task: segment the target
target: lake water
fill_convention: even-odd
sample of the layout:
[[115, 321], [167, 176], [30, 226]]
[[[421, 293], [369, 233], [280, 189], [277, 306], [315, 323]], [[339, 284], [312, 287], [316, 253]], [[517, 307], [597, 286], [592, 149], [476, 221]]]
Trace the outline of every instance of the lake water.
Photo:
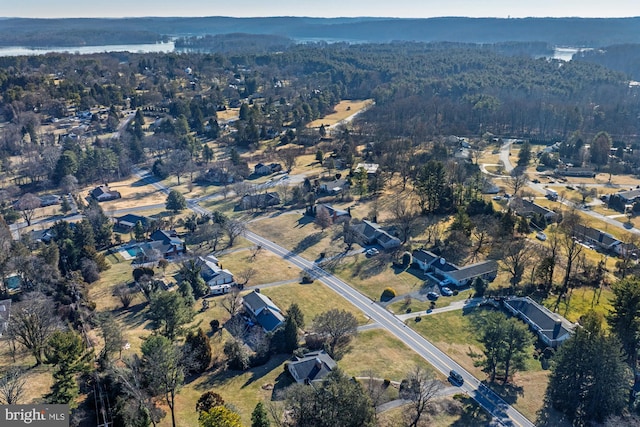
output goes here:
[[[34, 48], [18, 47], [0, 47], [0, 57], [38, 55], [42, 55], [53, 52], [61, 53], [88, 54], [107, 52], [118, 52], [123, 51], [135, 53], [155, 53], [172, 52], [176, 50], [174, 41], [169, 42], [144, 44], [112, 45], [90, 46], [66, 47], [55, 47], [38, 49]], [[565, 61], [570, 61], [575, 53], [585, 49], [566, 47], [558, 47], [554, 49], [553, 58]], [[320, 39], [301, 39], [297, 42], [314, 42], [321, 41]], [[340, 41], [336, 40], [323, 40], [329, 43]]]
[[143, 44], [113, 45], [89, 46], [67, 47], [54, 47], [38, 49], [34, 48], [18, 47], [0, 47], [0, 57], [31, 55], [42, 55], [53, 52], [62, 53], [89, 54], [107, 52], [115, 52], [124, 51], [136, 53], [151, 53], [172, 52], [176, 49], [173, 41], [169, 41], [171, 42]]

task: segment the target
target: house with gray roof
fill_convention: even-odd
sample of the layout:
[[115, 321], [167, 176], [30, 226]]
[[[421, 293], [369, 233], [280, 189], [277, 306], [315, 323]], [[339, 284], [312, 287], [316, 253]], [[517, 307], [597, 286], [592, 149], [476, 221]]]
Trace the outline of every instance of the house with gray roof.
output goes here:
[[197, 263], [200, 267], [200, 274], [203, 279], [210, 289], [221, 285], [234, 283], [234, 276], [229, 270], [221, 268], [218, 259], [212, 254], [205, 257], [198, 256]]
[[530, 218], [534, 215], [540, 215], [544, 217], [547, 222], [551, 222], [555, 221], [558, 217], [557, 213], [551, 210], [539, 205], [532, 201], [526, 199], [518, 198], [512, 198], [509, 204], [515, 212], [518, 215], [526, 218]]
[[494, 260], [487, 260], [461, 267], [456, 270], [449, 271], [442, 274], [454, 285], [458, 287], [469, 285], [471, 282], [477, 278], [481, 278], [490, 282], [496, 278], [498, 270], [498, 263]]
[[152, 219], [147, 217], [133, 214], [127, 214], [122, 216], [114, 218], [115, 223], [115, 227], [126, 231], [130, 230], [134, 228], [137, 222], [140, 222], [142, 226], [146, 229], [151, 225]]
[[11, 299], [7, 299], [3, 300], [0, 300], [0, 338], [7, 331], [8, 327], [10, 314], [11, 304]]
[[497, 275], [498, 269], [498, 263], [494, 260], [487, 260], [461, 267], [427, 250], [422, 249], [413, 251], [412, 255], [413, 261], [425, 274], [430, 273], [434, 273], [439, 279], [448, 281], [451, 286], [460, 287], [470, 285], [472, 281], [479, 277], [490, 282], [494, 280]]
[[254, 209], [264, 209], [268, 207], [273, 206], [280, 204], [280, 196], [275, 192], [266, 192], [268, 193], [256, 194], [247, 194], [242, 197], [239, 207], [243, 210]]
[[419, 250], [414, 250], [412, 254], [412, 258], [414, 263], [426, 273], [430, 270], [432, 264], [440, 258], [440, 257], [433, 253], [426, 250], [423, 249]]
[[165, 258], [179, 255], [186, 252], [186, 247], [184, 241], [180, 238], [175, 230], [155, 230], [150, 237], [153, 242], [160, 242], [160, 244], [156, 244], [154, 248], [160, 250], [162, 254]]
[[243, 306], [248, 315], [267, 332], [273, 331], [285, 322], [281, 311], [273, 302], [270, 298], [254, 290], [243, 297]]
[[297, 383], [309, 384], [313, 382], [321, 381], [326, 376], [338, 365], [336, 363], [326, 352], [322, 351], [311, 352], [306, 354], [302, 357], [296, 357], [296, 360], [287, 364], [287, 369]]
[[109, 189], [109, 187], [105, 185], [99, 186], [90, 192], [90, 194], [93, 198], [99, 202], [113, 200], [121, 198], [121, 193], [117, 191]]
[[531, 328], [546, 345], [553, 348], [557, 347], [571, 336], [576, 325], [571, 323], [558, 314], [552, 312], [548, 309], [527, 297], [522, 298], [514, 297], [503, 301], [504, 308], [514, 315], [528, 324]]
[[400, 246], [401, 242], [397, 237], [393, 236], [384, 230], [376, 223], [364, 220], [362, 222], [352, 225], [351, 228], [354, 233], [359, 244], [364, 246], [367, 245], [378, 244], [385, 249], [388, 249]]
[[579, 224], [577, 224], [573, 229], [574, 236], [580, 240], [592, 244], [605, 251], [616, 251], [616, 247], [622, 244], [622, 242], [614, 237], [610, 234], [600, 230]]

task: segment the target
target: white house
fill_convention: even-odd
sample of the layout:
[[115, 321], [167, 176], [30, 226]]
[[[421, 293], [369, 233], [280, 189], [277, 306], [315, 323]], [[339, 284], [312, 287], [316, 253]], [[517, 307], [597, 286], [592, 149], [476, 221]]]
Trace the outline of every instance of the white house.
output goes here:
[[221, 285], [230, 284], [234, 283], [234, 275], [228, 270], [220, 267], [218, 259], [214, 255], [209, 255], [205, 257], [198, 257], [198, 261], [197, 261], [201, 268], [200, 275], [212, 291]]

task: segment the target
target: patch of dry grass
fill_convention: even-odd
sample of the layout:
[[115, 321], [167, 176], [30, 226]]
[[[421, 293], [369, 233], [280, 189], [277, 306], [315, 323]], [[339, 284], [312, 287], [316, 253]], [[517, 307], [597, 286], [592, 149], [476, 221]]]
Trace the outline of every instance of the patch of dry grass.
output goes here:
[[372, 372], [375, 377], [389, 379], [393, 381], [402, 381], [417, 365], [431, 372], [440, 380], [445, 380], [444, 376], [434, 370], [432, 366], [387, 331], [374, 329], [360, 332], [351, 344], [352, 349], [339, 361], [339, 365], [349, 376], [368, 376], [368, 371]]
[[222, 266], [236, 274], [251, 267], [257, 271], [253, 278], [249, 281], [248, 286], [254, 286], [269, 283], [300, 278], [300, 270], [278, 256], [266, 250], [260, 250], [253, 258], [253, 250], [248, 249], [244, 249], [220, 256], [219, 259]]
[[313, 284], [304, 284], [294, 283], [271, 287], [263, 288], [261, 292], [271, 298], [278, 307], [284, 311], [293, 303], [297, 303], [305, 317], [305, 328], [308, 329], [311, 325], [314, 318], [321, 313], [333, 309], [345, 310], [355, 315], [360, 325], [366, 324], [370, 321], [365, 315], [346, 300], [338, 295], [333, 291], [316, 280]]
[[369, 99], [367, 100], [344, 100], [334, 107], [334, 112], [331, 113], [320, 119], [313, 121], [306, 126], [309, 128], [318, 128], [323, 124], [326, 126], [332, 126], [353, 115], [365, 108], [369, 107], [373, 101]]

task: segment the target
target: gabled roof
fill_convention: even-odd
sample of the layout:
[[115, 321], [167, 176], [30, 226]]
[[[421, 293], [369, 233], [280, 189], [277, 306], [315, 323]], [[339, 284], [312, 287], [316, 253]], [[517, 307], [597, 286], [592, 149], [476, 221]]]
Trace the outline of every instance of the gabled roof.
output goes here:
[[413, 258], [416, 259], [421, 262], [426, 264], [430, 264], [439, 259], [439, 256], [438, 256], [431, 252], [423, 249], [421, 250], [414, 250], [412, 254]]
[[121, 224], [134, 226], [139, 220], [143, 227], [147, 227], [151, 220], [150, 218], [133, 214], [127, 214], [120, 217], [116, 217], [115, 219], [117, 223]]
[[627, 200], [633, 200], [639, 197], [640, 197], [640, 189], [636, 189], [632, 190], [616, 193], [611, 196], [617, 196]]
[[322, 206], [327, 209], [328, 212], [331, 217], [350, 216], [349, 212], [345, 210], [338, 209], [328, 204], [323, 204]]
[[337, 365], [335, 361], [324, 351], [318, 351], [305, 354], [303, 357], [297, 357], [297, 361], [290, 362], [288, 366], [295, 378], [301, 382], [308, 382], [319, 381], [331, 372]]
[[621, 242], [610, 234], [594, 228], [589, 227], [579, 224], [577, 224], [574, 229], [574, 230], [578, 237], [586, 238], [601, 245], [605, 247], [611, 247], [617, 244], [620, 244]]
[[266, 296], [254, 290], [243, 297], [243, 303], [246, 309], [252, 313], [256, 320], [264, 329], [267, 332], [273, 331], [284, 322], [284, 318], [281, 313], [279, 308]]
[[551, 210], [537, 204], [531, 201], [524, 199], [520, 199], [519, 201], [522, 205], [522, 209], [516, 208], [516, 212], [521, 215], [526, 215], [527, 213], [538, 214], [545, 216], [553, 216], [558, 215]]
[[498, 271], [498, 266], [497, 261], [491, 260], [484, 261], [462, 267], [455, 271], [448, 272], [448, 275], [455, 280], [460, 281], [477, 277], [487, 274], [490, 274]]
[[175, 230], [156, 230], [150, 236], [152, 240], [157, 241], [161, 241], [167, 244], [179, 245], [183, 245], [183, 239], [179, 238]]
[[551, 340], [557, 340], [568, 334], [572, 333], [574, 327], [568, 321], [561, 316], [552, 312], [534, 301], [528, 297], [523, 298], [513, 298], [505, 300], [505, 304], [517, 311], [537, 327], [539, 332]]
[[218, 261], [216, 257], [212, 255], [208, 255], [207, 257], [198, 257], [198, 263], [201, 267], [200, 275], [203, 279], [207, 283], [216, 278], [222, 275], [227, 275], [233, 277], [232, 273], [228, 269], [223, 269], [218, 265]]
[[374, 239], [378, 231], [379, 227], [377, 224], [364, 220], [359, 224], [353, 225], [353, 230], [369, 239]]
[[379, 164], [373, 163], [358, 163], [355, 168], [354, 170], [356, 171], [362, 168], [366, 171], [367, 174], [376, 174], [379, 168]]
[[280, 326], [284, 322], [284, 318], [279, 312], [267, 307], [259, 312], [256, 316], [257, 321], [263, 328], [266, 332], [270, 332], [274, 330]]

